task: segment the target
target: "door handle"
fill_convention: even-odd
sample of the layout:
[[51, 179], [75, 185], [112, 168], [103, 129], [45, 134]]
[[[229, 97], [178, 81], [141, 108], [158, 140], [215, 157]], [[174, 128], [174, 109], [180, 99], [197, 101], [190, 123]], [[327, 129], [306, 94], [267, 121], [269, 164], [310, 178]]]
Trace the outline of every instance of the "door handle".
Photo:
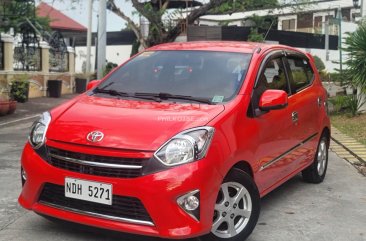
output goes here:
[[296, 112], [292, 112], [292, 120], [293, 122], [297, 122], [298, 120], [298, 113]]
[[317, 99], [318, 106], [321, 107], [322, 103], [322, 99], [323, 98], [319, 97]]

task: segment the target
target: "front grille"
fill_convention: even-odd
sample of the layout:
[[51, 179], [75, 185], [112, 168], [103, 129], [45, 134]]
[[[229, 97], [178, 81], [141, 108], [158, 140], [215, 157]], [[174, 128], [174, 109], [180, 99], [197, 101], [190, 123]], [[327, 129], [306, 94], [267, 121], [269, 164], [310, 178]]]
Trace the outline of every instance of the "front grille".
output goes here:
[[144, 164], [148, 159], [138, 158], [131, 158], [115, 157], [94, 155], [72, 152], [64, 150], [48, 147], [48, 157], [46, 161], [53, 166], [63, 169], [75, 172], [99, 176], [109, 177], [132, 178], [138, 177], [142, 175], [142, 168]]
[[117, 220], [134, 223], [148, 225], [153, 225], [152, 221], [144, 206], [139, 199], [133, 197], [129, 197], [113, 195], [112, 200], [112, 205], [107, 205], [65, 197], [64, 190], [64, 186], [48, 183], [46, 182], [39, 198], [39, 202], [43, 204], [79, 213], [103, 218]]

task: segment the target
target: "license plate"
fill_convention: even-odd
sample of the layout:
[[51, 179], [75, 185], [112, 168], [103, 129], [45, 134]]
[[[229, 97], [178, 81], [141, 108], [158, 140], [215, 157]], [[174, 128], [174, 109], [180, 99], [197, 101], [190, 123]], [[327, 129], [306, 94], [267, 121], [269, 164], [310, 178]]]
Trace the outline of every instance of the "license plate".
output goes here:
[[65, 196], [71, 198], [88, 201], [98, 203], [109, 205], [112, 205], [112, 184], [109, 184], [89, 181], [65, 177]]

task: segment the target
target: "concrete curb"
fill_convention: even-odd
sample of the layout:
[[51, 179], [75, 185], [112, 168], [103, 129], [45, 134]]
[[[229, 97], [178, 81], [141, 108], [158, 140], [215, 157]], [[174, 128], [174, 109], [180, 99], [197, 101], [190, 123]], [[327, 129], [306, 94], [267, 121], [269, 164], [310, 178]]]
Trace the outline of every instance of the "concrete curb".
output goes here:
[[332, 140], [341, 146], [350, 153], [361, 162], [362, 162], [366, 164], [366, 146], [362, 144], [353, 138], [350, 137], [346, 135], [341, 132], [336, 128], [332, 125]]
[[332, 138], [331, 136], [332, 141], [330, 147], [331, 150], [336, 153], [339, 157], [344, 159], [354, 166], [360, 173], [366, 176], [366, 146], [360, 143], [354, 139], [340, 132], [339, 130], [332, 126]]

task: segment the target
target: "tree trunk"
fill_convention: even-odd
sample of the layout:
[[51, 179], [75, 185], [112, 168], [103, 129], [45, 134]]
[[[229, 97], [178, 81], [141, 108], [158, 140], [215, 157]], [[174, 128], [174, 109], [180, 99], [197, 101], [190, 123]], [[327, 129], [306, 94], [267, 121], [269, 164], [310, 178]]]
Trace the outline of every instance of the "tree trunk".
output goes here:
[[109, 9], [118, 16], [125, 20], [131, 28], [135, 35], [136, 35], [137, 39], [140, 43], [140, 46], [143, 48], [147, 48], [148, 46], [140, 31], [140, 28], [136, 25], [132, 19], [131, 19], [120, 10], [115, 4], [114, 0], [108, 0]]

